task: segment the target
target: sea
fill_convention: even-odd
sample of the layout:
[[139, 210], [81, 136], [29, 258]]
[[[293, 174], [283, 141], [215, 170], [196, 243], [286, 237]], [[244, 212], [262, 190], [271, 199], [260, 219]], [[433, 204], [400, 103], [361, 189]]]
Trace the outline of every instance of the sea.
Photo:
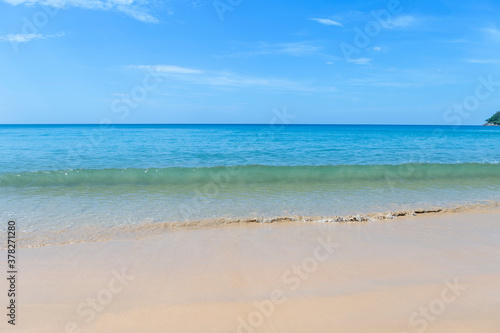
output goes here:
[[[59, 241], [86, 241], [99, 234], [125, 228], [153, 227], [170, 223], [192, 225], [196, 221], [212, 221], [212, 225], [234, 221], [271, 221], [276, 218], [310, 217], [320, 221], [327, 221], [329, 217], [453, 207], [500, 202], [500, 127], [462, 126], [331, 125], [0, 125], [0, 220], [17, 220], [19, 233], [28, 246], [48, 244], [57, 237]], [[64, 232], [72, 235], [64, 240]]]

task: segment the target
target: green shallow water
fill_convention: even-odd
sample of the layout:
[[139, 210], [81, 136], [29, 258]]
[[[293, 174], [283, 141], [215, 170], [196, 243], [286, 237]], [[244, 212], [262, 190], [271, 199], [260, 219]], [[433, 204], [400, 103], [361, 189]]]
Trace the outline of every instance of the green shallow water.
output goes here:
[[91, 228], [97, 232], [110, 227], [162, 222], [225, 218], [288, 216], [295, 215], [328, 216], [459, 205], [488, 201], [500, 201], [500, 128], [473, 126], [460, 127], [444, 126], [412, 126], [298, 125], [277, 127], [262, 125], [117, 125], [106, 129], [89, 125], [0, 126], [0, 220], [16, 219], [21, 234], [55, 233], [65, 229]]
[[182, 168], [177, 167], [140, 169], [131, 168], [125, 169], [87, 169], [42, 171], [0, 174], [0, 187], [22, 187], [95, 186], [152, 185], [160, 186], [183, 185], [187, 186], [213, 184], [227, 185], [232, 184], [270, 184], [293, 183], [297, 184], [320, 183], [336, 183], [384, 181], [390, 182], [404, 180], [409, 182], [423, 180], [436, 180], [444, 182], [463, 178], [474, 179], [500, 179], [500, 164], [480, 164], [468, 163], [466, 164], [413, 164], [391, 165], [347, 165], [325, 166], [245, 166]]

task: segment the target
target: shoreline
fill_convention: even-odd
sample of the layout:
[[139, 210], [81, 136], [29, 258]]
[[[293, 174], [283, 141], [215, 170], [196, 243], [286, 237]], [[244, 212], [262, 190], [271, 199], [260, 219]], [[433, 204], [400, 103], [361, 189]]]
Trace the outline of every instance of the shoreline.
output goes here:
[[[141, 239], [169, 232], [222, 228], [236, 225], [259, 224], [280, 224], [293, 223], [312, 224], [335, 223], [368, 223], [378, 221], [387, 221], [396, 220], [407, 217], [430, 216], [449, 213], [484, 212], [500, 212], [500, 202], [488, 201], [482, 203], [426, 208], [401, 210], [384, 212], [354, 214], [339, 216], [302, 216], [298, 215], [271, 217], [225, 218], [219, 218], [174, 222], [147, 222], [135, 224], [106, 227], [93, 226], [93, 227], [60, 229], [55, 232], [35, 231], [18, 238], [20, 248], [34, 248], [55, 245], [89, 243], [116, 240], [128, 240]], [[2, 245], [1, 249], [6, 249]]]
[[140, 239], [117, 240], [19, 249], [20, 264], [19, 297], [19, 324], [14, 331], [6, 327], [6, 332], [149, 332], [232, 332], [242, 333], [275, 331], [296, 333], [311, 330], [317, 332], [416, 332], [425, 328], [425, 332], [494, 332], [500, 325], [497, 314], [500, 310], [500, 274], [498, 238], [500, 234], [499, 209], [477, 209], [423, 214], [413, 217], [399, 217], [397, 221], [381, 220], [365, 223], [257, 223], [235, 224], [222, 228], [187, 229], [180, 232], [164, 232]]

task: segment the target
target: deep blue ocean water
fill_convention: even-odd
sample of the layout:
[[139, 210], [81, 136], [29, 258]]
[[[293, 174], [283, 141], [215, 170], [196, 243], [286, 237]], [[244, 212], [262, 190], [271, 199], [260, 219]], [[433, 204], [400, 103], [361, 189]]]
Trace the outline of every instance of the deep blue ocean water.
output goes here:
[[249, 165], [295, 166], [318, 165], [381, 165], [411, 163], [497, 163], [500, 159], [499, 147], [500, 127], [466, 126], [462, 127], [440, 126], [301, 125], [274, 126], [266, 125], [116, 125], [109, 127], [86, 125], [0, 125], [0, 172], [12, 172], [75, 169], [198, 167]]
[[60, 227], [103, 226], [227, 217], [260, 217], [295, 215], [340, 215], [472, 203], [487, 200], [500, 201], [500, 127], [321, 125], [122, 125], [107, 127], [91, 125], [1, 125], [0, 130], [0, 213], [4, 219], [15, 218], [22, 221], [26, 232]]

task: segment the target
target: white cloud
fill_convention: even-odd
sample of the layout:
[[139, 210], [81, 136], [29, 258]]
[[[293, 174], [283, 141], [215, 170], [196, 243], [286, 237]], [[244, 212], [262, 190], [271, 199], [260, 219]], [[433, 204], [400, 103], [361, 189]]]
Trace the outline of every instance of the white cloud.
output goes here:
[[6, 42], [17, 43], [26, 43], [33, 40], [46, 39], [58, 37], [61, 37], [65, 35], [64, 33], [61, 33], [53, 35], [31, 34], [9, 34], [4, 36], [0, 36], [0, 41]]
[[378, 52], [382, 51], [382, 48], [380, 47], [373, 47], [373, 50]]
[[123, 13], [143, 22], [152, 23], [156, 23], [160, 21], [149, 13], [146, 7], [148, 1], [144, 0], [0, 0], [12, 5], [43, 5], [58, 8], [64, 8], [73, 7], [96, 10], [115, 10]]
[[267, 51], [276, 54], [285, 54], [289, 55], [296, 56], [308, 55], [313, 54], [321, 50], [321, 48], [317, 46], [311, 44], [307, 42], [298, 42], [294, 43], [287, 43], [279, 44], [272, 50]]
[[486, 28], [484, 29], [483, 29], [487, 34], [489, 37], [495, 40], [500, 41], [500, 30], [499, 30], [495, 28]]
[[195, 69], [169, 65], [157, 65], [153, 66], [145, 65], [141, 65], [139, 66], [130, 66], [133, 68], [146, 69], [150, 69], [159, 73], [174, 74], [202, 74], [203, 72], [199, 70]]
[[352, 63], [359, 65], [370, 65], [372, 60], [373, 59], [367, 58], [358, 58], [356, 59], [350, 59], [349, 62]]
[[469, 59], [465, 61], [469, 63], [480, 64], [496, 64], [500, 63], [500, 59]]
[[219, 71], [206, 71], [170, 65], [142, 65], [140, 66], [129, 66], [129, 68], [143, 69], [147, 69], [155, 72], [159, 75], [173, 79], [199, 85], [205, 85], [217, 88], [246, 88], [248, 87], [295, 91], [307, 93], [312, 92], [322, 92], [326, 93], [336, 91], [335, 87], [327, 86], [315, 86], [287, 79], [249, 76], [241, 75], [229, 72]]
[[319, 23], [324, 25], [335, 26], [343, 26], [343, 24], [337, 21], [331, 20], [332, 19], [316, 18], [310, 18], [310, 20], [315, 21]]
[[233, 53], [226, 55], [221, 57], [229, 57], [233, 58], [244, 57], [248, 57], [266, 55], [279, 55], [300, 56], [313, 55], [317, 53], [323, 49], [312, 42], [306, 41], [301, 42], [283, 43], [274, 44], [263, 42], [261, 42], [256, 45], [255, 44], [250, 46], [253, 50]]
[[461, 44], [470, 43], [474, 43], [474, 41], [463, 39], [452, 39], [448, 40], [439, 40], [431, 41], [437, 43], [454, 44]]
[[118, 11], [122, 12], [132, 17], [137, 20], [148, 23], [157, 23], [160, 21], [155, 17], [153, 16], [143, 9], [132, 6], [122, 5], [120, 5], [116, 7]]
[[390, 25], [393, 27], [405, 28], [414, 25], [418, 20], [414, 16], [408, 15], [401, 15], [395, 18], [396, 19], [391, 20]]
[[410, 69], [400, 68], [380, 68], [373, 71], [370, 75], [366, 75], [366, 71], [356, 78], [353, 77], [341, 84], [352, 86], [383, 87], [398, 87], [402, 88], [432, 86], [456, 84], [462, 80], [450, 73], [446, 73], [439, 69], [433, 68], [414, 68]]
[[340, 60], [340, 58], [327, 54], [323, 52], [323, 47], [316, 42], [312, 41], [301, 41], [303, 42], [282, 43], [274, 44], [262, 42], [256, 45], [251, 45], [247, 47], [252, 49], [252, 50], [219, 55], [216, 57], [223, 58], [233, 58], [248, 57], [272, 55], [281, 55], [299, 57], [316, 57], [324, 59], [327, 61], [331, 61]]

